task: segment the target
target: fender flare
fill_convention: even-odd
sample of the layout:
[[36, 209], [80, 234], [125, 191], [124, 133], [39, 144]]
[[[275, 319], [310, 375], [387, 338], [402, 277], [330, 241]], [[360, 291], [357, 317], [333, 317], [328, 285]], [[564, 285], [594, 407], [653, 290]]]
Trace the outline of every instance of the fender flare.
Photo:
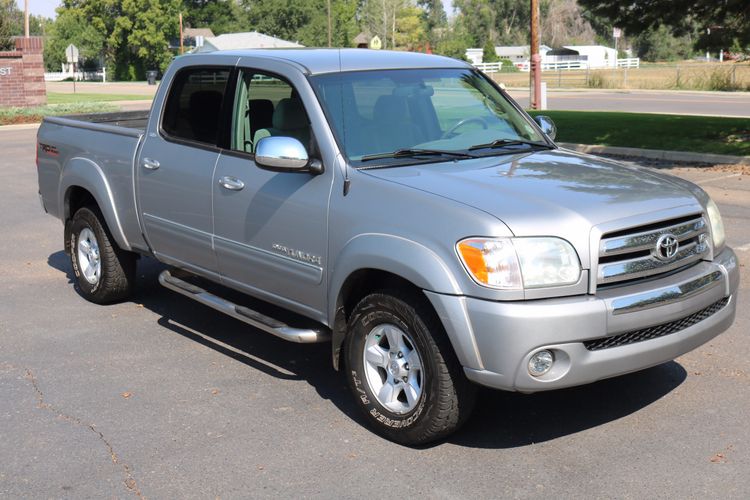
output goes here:
[[[458, 358], [462, 365], [474, 366], [480, 364], [476, 357], [474, 336], [468, 322], [468, 317], [448, 319], [449, 313], [455, 314], [457, 310], [447, 311], [441, 300], [435, 300], [435, 296], [462, 296], [463, 293], [451, 267], [433, 250], [419, 243], [402, 237], [384, 234], [369, 233], [356, 236], [348, 242], [334, 260], [338, 264], [331, 275], [328, 301], [329, 307], [328, 316], [332, 329], [332, 351], [334, 367], [338, 369], [340, 350], [346, 335], [346, 326], [343, 316], [343, 308], [339, 302], [341, 292], [346, 281], [353, 273], [365, 269], [381, 270], [395, 275], [410, 282], [420, 289], [426, 292], [426, 297], [433, 306], [446, 331]], [[464, 300], [460, 297], [451, 297], [457, 301]]]
[[60, 202], [59, 212], [64, 222], [70, 219], [74, 215], [70, 213], [69, 199], [71, 188], [78, 187], [87, 190], [94, 198], [105, 220], [106, 225], [115, 241], [121, 249], [130, 251], [131, 247], [123, 231], [118, 214], [113, 202], [113, 196], [111, 188], [103, 171], [97, 164], [89, 159], [80, 157], [73, 157], [64, 166], [61, 174], [58, 195]]

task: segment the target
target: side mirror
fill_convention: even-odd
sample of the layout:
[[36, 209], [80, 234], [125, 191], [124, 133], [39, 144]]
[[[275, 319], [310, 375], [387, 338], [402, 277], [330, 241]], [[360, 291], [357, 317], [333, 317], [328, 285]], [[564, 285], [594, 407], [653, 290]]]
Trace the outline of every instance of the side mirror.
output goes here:
[[323, 171], [321, 161], [314, 159], [310, 159], [306, 150], [300, 141], [295, 138], [280, 136], [263, 137], [256, 146], [255, 159], [255, 163], [261, 168], [273, 171], [284, 172], [309, 172], [315, 174], [319, 174]]
[[542, 131], [546, 135], [552, 140], [554, 141], [557, 131], [556, 126], [551, 118], [547, 116], [543, 115], [538, 115], [534, 117], [535, 122], [538, 124]]

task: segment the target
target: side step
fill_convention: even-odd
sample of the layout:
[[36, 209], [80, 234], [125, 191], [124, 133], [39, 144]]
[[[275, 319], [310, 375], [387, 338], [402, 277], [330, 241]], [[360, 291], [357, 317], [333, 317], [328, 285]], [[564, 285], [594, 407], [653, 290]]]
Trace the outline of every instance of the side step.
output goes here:
[[159, 274], [159, 282], [165, 287], [239, 320], [254, 327], [277, 336], [287, 341], [299, 343], [316, 343], [330, 340], [330, 335], [324, 328], [318, 329], [300, 329], [291, 327], [282, 322], [251, 309], [233, 303], [172, 275], [168, 269]]

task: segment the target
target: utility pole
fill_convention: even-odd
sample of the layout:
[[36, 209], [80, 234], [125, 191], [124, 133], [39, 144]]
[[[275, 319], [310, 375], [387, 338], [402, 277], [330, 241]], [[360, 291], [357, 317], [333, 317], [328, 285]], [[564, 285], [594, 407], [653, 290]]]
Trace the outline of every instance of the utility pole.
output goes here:
[[388, 32], [387, 27], [387, 21], [388, 19], [386, 5], [386, 0], [382, 0], [383, 16], [383, 49], [387, 49], [387, 36]]
[[24, 33], [26, 38], [29, 38], [30, 34], [29, 23], [29, 0], [25, 0], [24, 3]]
[[327, 0], [327, 12], [328, 34], [328, 48], [332, 47], [332, 28], [331, 5], [331, 0]]
[[180, 46], [180, 52], [181, 56], [184, 52], [183, 35], [183, 19], [181, 11], [179, 14], [179, 26]]
[[541, 109], [541, 58], [539, 52], [539, 0], [531, 0], [531, 11], [530, 16], [531, 20], [530, 33], [530, 77], [531, 81], [530, 96], [531, 109]]

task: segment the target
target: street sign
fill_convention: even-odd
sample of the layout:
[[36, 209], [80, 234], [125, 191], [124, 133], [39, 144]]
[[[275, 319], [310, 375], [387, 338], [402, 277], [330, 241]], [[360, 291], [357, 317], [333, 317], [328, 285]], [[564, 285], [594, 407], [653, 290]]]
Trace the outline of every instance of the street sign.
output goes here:
[[68, 64], [69, 63], [79, 63], [79, 49], [75, 45], [71, 44], [67, 46], [65, 51]]
[[616, 27], [614, 27], [613, 30], [613, 38], [620, 38], [622, 33], [621, 29]]
[[377, 50], [380, 50], [382, 47], [382, 43], [380, 38], [376, 35], [371, 39], [369, 44], [369, 48]]

